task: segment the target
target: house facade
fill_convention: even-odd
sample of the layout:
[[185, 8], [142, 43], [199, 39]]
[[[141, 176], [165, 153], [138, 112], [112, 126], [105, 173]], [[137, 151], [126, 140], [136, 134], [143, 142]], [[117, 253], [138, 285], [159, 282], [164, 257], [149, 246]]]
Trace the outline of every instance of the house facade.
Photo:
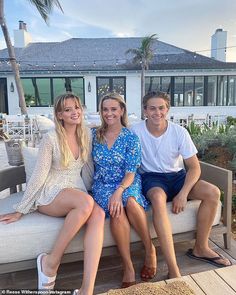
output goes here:
[[[78, 94], [89, 112], [97, 112], [101, 97], [110, 91], [117, 91], [126, 99], [128, 113], [133, 113], [139, 117], [141, 112], [141, 67], [132, 63], [132, 54], [126, 54], [127, 49], [140, 47], [142, 38], [133, 38], [74, 38], [61, 42], [31, 43], [24, 47], [19, 48], [15, 47], [16, 57], [20, 67], [20, 72], [29, 113], [46, 114], [52, 111], [52, 106], [57, 95], [70, 91]], [[236, 117], [236, 63], [228, 63], [215, 60], [157, 40], [153, 45], [154, 57], [151, 62], [149, 69], [145, 74], [146, 92], [160, 90], [169, 92], [171, 100], [171, 115], [206, 115], [231, 116]], [[20, 111], [14, 78], [9, 64], [7, 50], [3, 48], [0, 52], [0, 112], [12, 114], [18, 114]]]

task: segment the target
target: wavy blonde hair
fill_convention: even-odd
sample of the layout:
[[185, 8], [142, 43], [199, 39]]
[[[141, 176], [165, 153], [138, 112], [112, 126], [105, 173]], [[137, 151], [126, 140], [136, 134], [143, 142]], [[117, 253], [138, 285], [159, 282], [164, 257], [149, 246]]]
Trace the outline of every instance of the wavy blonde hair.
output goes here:
[[[63, 112], [65, 105], [65, 101], [68, 99], [72, 99], [76, 102], [74, 103], [83, 110], [81, 102], [79, 97], [71, 93], [67, 93], [59, 96], [55, 99], [54, 110], [54, 115], [55, 129], [58, 137], [61, 153], [62, 154], [61, 163], [64, 167], [68, 167], [69, 163], [71, 159], [71, 151], [67, 141], [65, 129], [63, 125], [63, 121], [58, 118], [58, 113]], [[89, 139], [88, 130], [84, 123], [83, 112], [82, 110], [81, 117], [81, 122], [77, 125], [76, 130], [76, 139], [79, 146], [80, 152], [80, 156], [83, 162], [87, 161], [89, 150]]]
[[128, 120], [127, 109], [126, 104], [122, 96], [115, 92], [111, 92], [102, 97], [102, 98], [99, 105], [99, 110], [101, 121], [101, 126], [97, 128], [97, 139], [99, 143], [104, 143], [105, 141], [105, 133], [108, 127], [102, 115], [103, 102], [106, 100], [110, 99], [114, 100], [118, 102], [120, 106], [123, 111], [123, 115], [121, 117], [121, 122], [122, 126], [127, 127], [128, 125]]

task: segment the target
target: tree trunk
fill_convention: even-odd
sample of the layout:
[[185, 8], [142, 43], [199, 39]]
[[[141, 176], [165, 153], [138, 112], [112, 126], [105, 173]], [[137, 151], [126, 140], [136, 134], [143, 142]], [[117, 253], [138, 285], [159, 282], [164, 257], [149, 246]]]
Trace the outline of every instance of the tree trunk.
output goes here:
[[145, 68], [142, 64], [141, 75], [141, 119], [144, 119], [143, 106], [142, 101], [145, 94]]
[[19, 103], [22, 115], [23, 114], [27, 114], [27, 110], [25, 101], [24, 92], [20, 78], [19, 68], [17, 63], [16, 61], [14, 49], [11, 42], [6, 22], [5, 23], [4, 10], [4, 0], [0, 0], [0, 22], [2, 30], [6, 44], [9, 56], [9, 58], [14, 76], [18, 95], [19, 99]]

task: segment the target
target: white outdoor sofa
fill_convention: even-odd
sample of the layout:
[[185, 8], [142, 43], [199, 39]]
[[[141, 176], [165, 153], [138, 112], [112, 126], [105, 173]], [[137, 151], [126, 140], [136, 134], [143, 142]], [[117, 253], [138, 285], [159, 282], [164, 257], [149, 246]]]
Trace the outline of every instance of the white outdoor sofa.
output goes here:
[[[13, 223], [7, 225], [0, 223], [0, 273], [5, 273], [36, 267], [36, 256], [42, 252], [49, 252], [52, 247], [63, 222], [63, 218], [59, 218], [51, 217], [36, 212], [26, 215], [17, 222]], [[206, 163], [201, 163], [202, 174], [201, 178], [217, 185], [224, 193], [223, 207], [220, 202], [212, 231], [212, 233], [218, 233], [223, 234], [225, 248], [230, 248], [231, 232], [232, 180], [232, 172]], [[0, 171], [0, 192], [10, 187], [10, 195], [6, 198], [0, 200], [0, 214], [13, 211], [13, 204], [17, 203], [23, 193], [21, 190], [21, 184], [25, 182], [25, 171], [24, 166], [19, 166], [10, 168]], [[174, 236], [174, 241], [177, 242], [194, 239], [196, 224], [196, 216], [199, 205], [199, 201], [189, 201], [184, 212], [177, 215], [171, 212], [171, 203], [168, 204], [168, 208]], [[69, 262], [83, 259], [83, 228], [67, 248], [66, 253], [63, 258], [63, 262]], [[102, 255], [109, 255], [114, 254], [116, 250], [115, 243], [111, 235], [109, 224], [109, 220], [105, 221], [105, 235]], [[132, 229], [131, 234], [131, 249], [136, 249], [141, 246], [140, 239]], [[156, 235], [152, 224], [151, 211], [147, 213], [150, 226], [151, 237], [156, 240]]]

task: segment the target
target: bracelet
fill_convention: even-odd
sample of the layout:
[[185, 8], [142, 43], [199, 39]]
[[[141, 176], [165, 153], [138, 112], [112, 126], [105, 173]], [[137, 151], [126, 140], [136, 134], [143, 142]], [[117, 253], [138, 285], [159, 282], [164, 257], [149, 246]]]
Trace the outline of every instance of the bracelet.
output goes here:
[[121, 183], [118, 187], [118, 188], [122, 188], [124, 190], [127, 188], [122, 184]]

